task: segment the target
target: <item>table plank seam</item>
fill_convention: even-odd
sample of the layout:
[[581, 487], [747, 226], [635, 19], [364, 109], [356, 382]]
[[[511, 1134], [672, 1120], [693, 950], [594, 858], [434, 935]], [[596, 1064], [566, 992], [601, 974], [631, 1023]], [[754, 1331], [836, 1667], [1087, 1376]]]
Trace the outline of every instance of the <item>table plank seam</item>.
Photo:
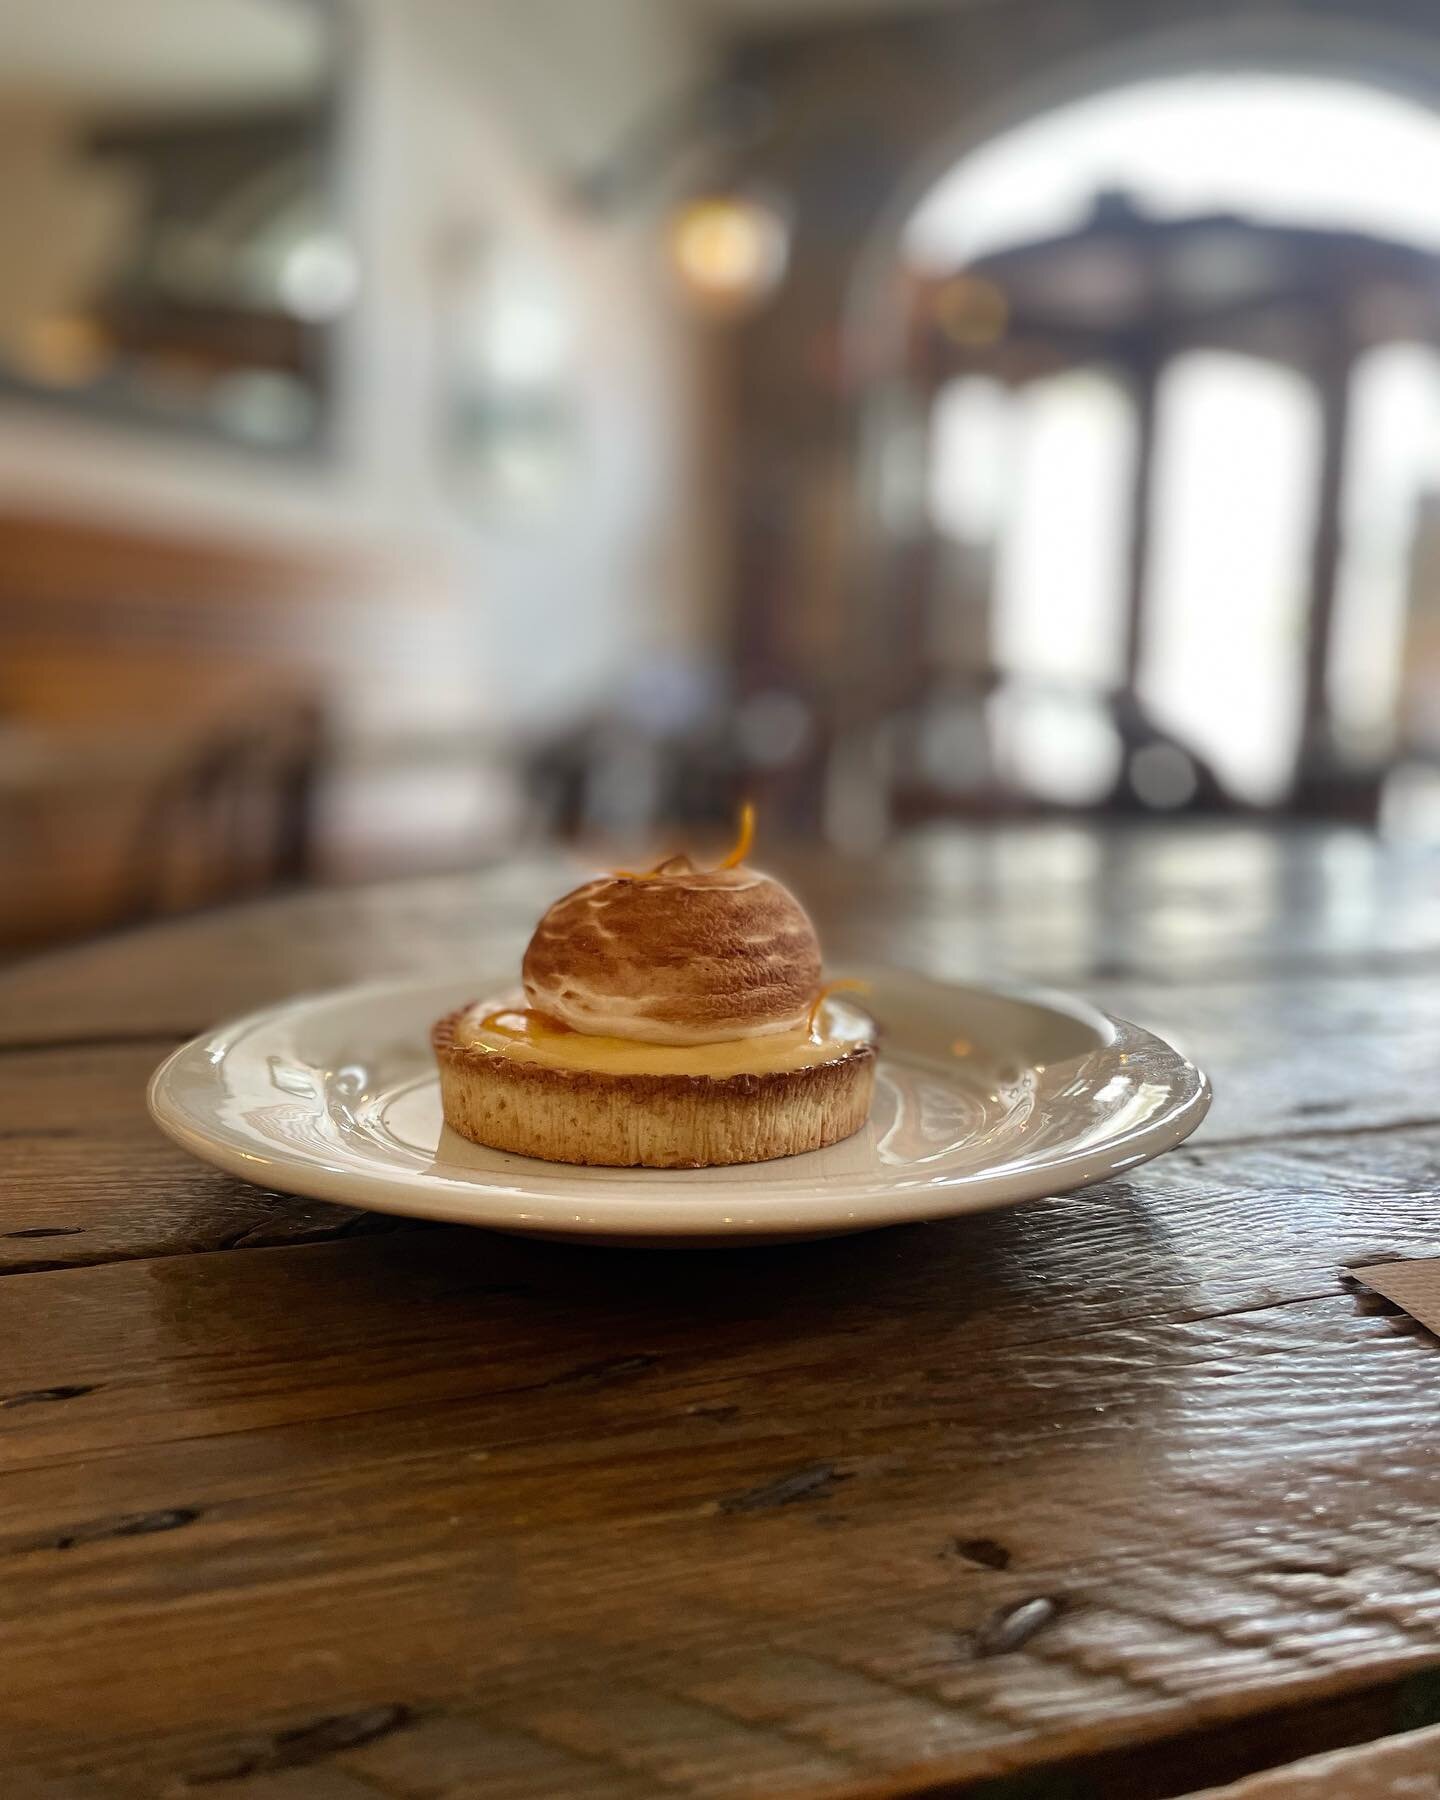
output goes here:
[[197, 1035], [196, 1031], [186, 1028], [161, 1027], [134, 1032], [108, 1032], [51, 1039], [0, 1039], [0, 1057], [47, 1054], [83, 1050], [141, 1046], [153, 1044], [162, 1048], [175, 1046]]
[[[83, 1230], [52, 1232], [74, 1246], [72, 1255], [30, 1257], [0, 1265], [0, 1276], [61, 1273], [133, 1262], [172, 1261], [183, 1257], [211, 1255], [217, 1249], [307, 1248], [370, 1235], [409, 1235], [436, 1228], [428, 1221], [360, 1210], [333, 1224], [324, 1221], [287, 1233], [286, 1222], [301, 1217], [307, 1202], [212, 1173], [210, 1179], [227, 1182], [230, 1194], [242, 1197], [250, 1193], [272, 1207], [269, 1217], [242, 1224], [230, 1239], [202, 1245], [189, 1243], [171, 1250], [143, 1246], [133, 1254], [123, 1246], [86, 1251]], [[1326, 1128], [1300, 1123], [1273, 1133], [1210, 1138], [1203, 1136], [1173, 1151], [1154, 1165], [1155, 1174], [1115, 1178], [1130, 1191], [1144, 1197], [1149, 1183], [1170, 1168], [1196, 1176], [1239, 1151], [1286, 1153], [1321, 1140], [1346, 1145], [1382, 1144], [1414, 1136], [1417, 1149], [1433, 1155], [1440, 1117]], [[77, 1137], [69, 1134], [63, 1140], [67, 1156], [74, 1155]], [[173, 1154], [182, 1169], [191, 1166], [181, 1151]], [[155, 1144], [163, 1148], [164, 1138], [156, 1131]], [[80, 1167], [84, 1167], [84, 1144], [80, 1145]]]
[[1370, 1124], [1328, 1126], [1320, 1122], [1289, 1126], [1272, 1133], [1255, 1133], [1226, 1137], [1204, 1135], [1196, 1140], [1182, 1153], [1193, 1157], [1204, 1151], [1226, 1151], [1294, 1142], [1307, 1142], [1318, 1139], [1359, 1139], [1376, 1136], [1429, 1132], [1440, 1127], [1440, 1114], [1424, 1114]]
[[[1170, 1756], [1190, 1743], [1200, 1750], [1211, 1733], [1239, 1724], [1254, 1728], [1289, 1717], [1318, 1690], [1309, 1682], [1300, 1700], [1287, 1689], [1301, 1686], [1299, 1669], [1265, 1692], [1246, 1694], [1247, 1705], [1221, 1722], [1210, 1718], [1201, 1704], [1180, 1720], [1168, 1720], [1163, 1713], [1127, 1715], [1124, 1732], [1111, 1743], [1096, 1744], [1094, 1726], [1075, 1727], [1060, 1733], [1054, 1753], [1037, 1762], [1021, 1757], [1011, 1763], [1001, 1748], [998, 1759], [993, 1748], [978, 1753], [995, 1760], [988, 1771], [975, 1769], [976, 1752], [962, 1751], [940, 1759], [942, 1766], [918, 1772], [913, 1780], [905, 1769], [880, 1775], [855, 1786], [809, 1788], [791, 1800], [991, 1800], [1011, 1800], [1017, 1779], [1026, 1794], [1048, 1792], [1047, 1781], [1060, 1777], [1055, 1791], [1069, 1793], [1073, 1771], [1123, 1755], [1128, 1774], [1139, 1760]], [[1405, 1653], [1392, 1658], [1393, 1666], [1380, 1681], [1333, 1679], [1319, 1684], [1326, 1697], [1357, 1701], [1395, 1701], [1414, 1678], [1440, 1673], [1440, 1658], [1422, 1662]], [[1345, 1736], [1325, 1747], [1329, 1750], [1388, 1742], [1416, 1728], [1415, 1719], [1400, 1719], [1368, 1736]], [[1143, 1787], [1148, 1800], [1183, 1800], [1194, 1792], [1191, 1776], [1180, 1776]], [[1293, 1757], [1282, 1749], [1280, 1761], [1253, 1760], [1245, 1774], [1260, 1774], [1284, 1767]], [[1091, 1792], [1082, 1779], [1079, 1792]], [[1420, 1725], [1438, 1722], [1422, 1718]]]
[[370, 1219], [385, 1221], [389, 1215], [361, 1215], [367, 1223], [362, 1229], [357, 1220], [346, 1227], [321, 1227], [312, 1234], [301, 1233], [266, 1242], [247, 1243], [243, 1240], [261, 1227], [248, 1229], [238, 1244], [205, 1246], [135, 1255], [118, 1254], [87, 1259], [80, 1257], [66, 1261], [35, 1259], [0, 1265], [0, 1281], [15, 1277], [81, 1273], [123, 1266], [143, 1267], [153, 1264], [172, 1264], [219, 1254], [236, 1254], [266, 1250], [321, 1248], [367, 1236], [417, 1235], [436, 1226], [420, 1220], [369, 1224]]
[[[484, 1405], [536, 1393], [578, 1387], [585, 1369], [564, 1369], [540, 1382], [373, 1406], [344, 1407], [336, 1411], [310, 1412], [299, 1418], [266, 1424], [252, 1421], [144, 1439], [146, 1454], [175, 1446], [203, 1442], [216, 1444], [260, 1431], [277, 1438], [350, 1419], [377, 1420], [391, 1415], [423, 1413], [434, 1409]], [[39, 1471], [122, 1460], [132, 1452], [124, 1443], [101, 1447], [86, 1443], [74, 1453], [37, 1457], [0, 1471], [0, 1482]], [[1195, 1317], [1176, 1317], [1155, 1322], [1180, 1328], [1209, 1323], [1211, 1319], [1276, 1312], [1298, 1306], [1333, 1300], [1354, 1307], [1354, 1297], [1338, 1285], [1334, 1290], [1262, 1302]], [[1023, 1341], [1025, 1350], [1056, 1342], [1077, 1343], [1133, 1330], [1134, 1321], [1117, 1321], [1107, 1325]], [[1384, 1314], [1365, 1314], [1378, 1329], [1365, 1342], [1388, 1343], [1401, 1338], [1423, 1351], [1427, 1341], [1410, 1333], [1394, 1331], [1394, 1321]], [[1219, 1347], [1211, 1353], [1197, 1353], [1186, 1360], [1189, 1368], [1233, 1361], [1231, 1352]], [[430, 1461], [437, 1452], [424, 1449], [386, 1459], [389, 1466], [398, 1467]], [[717, 1494], [696, 1506], [697, 1513], [725, 1514], [727, 1495]], [[1256, 1357], [1284, 1359], [1290, 1354], [1286, 1346], [1251, 1348]], [[786, 1447], [791, 1441], [784, 1433], [769, 1434], [777, 1446]], [[870, 1427], [858, 1426], [853, 1429], [863, 1435]], [[303, 1492], [302, 1485], [286, 1492]]]
[[[865, 1764], [844, 1747], [827, 1739], [821, 1731], [806, 1728], [794, 1720], [771, 1717], [753, 1719], [706, 1696], [645, 1674], [629, 1691], [641, 1688], [681, 1705], [708, 1714], [743, 1733], [761, 1740], [778, 1738], [808, 1751], [817, 1751], [836, 1762], [846, 1764], [856, 1778], [868, 1774]], [[512, 1726], [546, 1747], [553, 1748], [657, 1781], [666, 1790], [693, 1795], [693, 1783], [676, 1786], [647, 1768], [634, 1768], [622, 1759], [600, 1756], [581, 1750], [566, 1738], [550, 1734], [533, 1721]], [[883, 1679], [876, 1682], [900, 1696], [912, 1699], [927, 1699], [900, 1683]], [[846, 1665], [836, 1661], [833, 1667], [849, 1672]]]

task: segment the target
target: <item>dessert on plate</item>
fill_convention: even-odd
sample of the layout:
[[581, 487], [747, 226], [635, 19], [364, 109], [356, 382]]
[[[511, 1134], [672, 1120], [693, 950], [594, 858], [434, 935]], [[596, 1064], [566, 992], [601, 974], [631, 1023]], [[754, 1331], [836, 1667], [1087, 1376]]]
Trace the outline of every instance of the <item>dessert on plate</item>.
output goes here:
[[591, 881], [557, 901], [540, 920], [522, 960], [523, 991], [481, 1000], [439, 1019], [432, 1031], [446, 1122], [462, 1136], [490, 1148], [565, 1163], [676, 1168], [755, 1162], [816, 1149], [850, 1136], [866, 1121], [873, 1096], [876, 1055], [874, 1023], [836, 990], [855, 983], [824, 984], [815, 927], [787, 888], [746, 865], [754, 814], [746, 807], [738, 845], [721, 866], [703, 871], [679, 855], [643, 872], [620, 871]]

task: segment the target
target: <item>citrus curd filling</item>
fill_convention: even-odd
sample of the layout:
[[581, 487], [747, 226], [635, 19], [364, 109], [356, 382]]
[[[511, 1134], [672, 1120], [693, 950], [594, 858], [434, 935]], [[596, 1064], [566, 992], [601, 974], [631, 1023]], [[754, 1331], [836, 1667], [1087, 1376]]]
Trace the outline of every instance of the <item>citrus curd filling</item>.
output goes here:
[[632, 1039], [576, 1032], [525, 1010], [523, 999], [482, 1001], [469, 1009], [456, 1027], [455, 1042], [499, 1055], [516, 1056], [553, 1068], [616, 1075], [675, 1074], [726, 1077], [741, 1074], [785, 1073], [829, 1062], [875, 1039], [874, 1024], [866, 1014], [844, 1001], [827, 998], [818, 1006], [812, 1026], [802, 1025], [788, 1033], [683, 1046], [660, 1045]]

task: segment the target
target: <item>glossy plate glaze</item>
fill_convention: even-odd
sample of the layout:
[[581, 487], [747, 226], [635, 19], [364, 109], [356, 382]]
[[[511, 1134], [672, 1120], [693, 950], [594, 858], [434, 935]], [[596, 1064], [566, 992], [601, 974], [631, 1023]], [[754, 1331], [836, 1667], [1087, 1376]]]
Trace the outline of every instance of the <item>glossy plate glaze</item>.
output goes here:
[[1209, 1109], [1209, 1083], [1196, 1067], [1158, 1037], [1072, 999], [1037, 992], [943, 985], [908, 972], [871, 970], [865, 1005], [881, 1027], [882, 1051], [872, 1118], [862, 1133], [825, 1150], [769, 1163], [689, 1171], [620, 1170], [550, 1164], [477, 1148], [444, 1127], [427, 1033], [434, 1018], [505, 981], [431, 982], [357, 988], [296, 1000], [250, 1016], [180, 1048], [156, 1071], [149, 1090], [150, 1111], [165, 1133], [208, 1163], [262, 1186], [365, 1208], [535, 1235], [617, 1242], [715, 1243], [839, 1234], [975, 1211], [1065, 1191], [1137, 1165], [1186, 1138]]

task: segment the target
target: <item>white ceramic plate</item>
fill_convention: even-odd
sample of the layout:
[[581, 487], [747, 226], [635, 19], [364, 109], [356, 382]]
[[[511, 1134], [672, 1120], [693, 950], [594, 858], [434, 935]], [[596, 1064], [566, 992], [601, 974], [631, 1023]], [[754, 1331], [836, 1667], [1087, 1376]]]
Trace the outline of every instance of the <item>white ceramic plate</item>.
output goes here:
[[883, 1046], [872, 1118], [859, 1135], [825, 1150], [762, 1164], [679, 1172], [570, 1167], [477, 1148], [444, 1127], [428, 1037], [430, 1022], [472, 996], [506, 987], [506, 980], [370, 986], [304, 998], [259, 1012], [176, 1050], [152, 1078], [148, 1104], [161, 1129], [201, 1159], [261, 1186], [361, 1207], [536, 1235], [618, 1241], [720, 1242], [830, 1235], [975, 1211], [1065, 1191], [1139, 1164], [1184, 1139], [1206, 1114], [1211, 1094], [1204, 1074], [1161, 1039], [1074, 1000], [1046, 994], [942, 985], [907, 972], [871, 971], [865, 1004], [882, 1026]]

